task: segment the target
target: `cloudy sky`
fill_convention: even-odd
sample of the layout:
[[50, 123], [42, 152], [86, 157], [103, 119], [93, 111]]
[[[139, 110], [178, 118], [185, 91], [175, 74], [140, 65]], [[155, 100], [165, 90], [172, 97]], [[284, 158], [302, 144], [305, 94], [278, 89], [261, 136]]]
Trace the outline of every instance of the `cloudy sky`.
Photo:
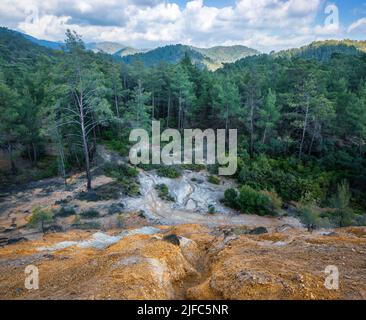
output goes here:
[[243, 44], [266, 52], [303, 45], [315, 40], [348, 38], [355, 39], [366, 39], [366, 0], [337, 0], [333, 1], [321, 0], [196, 0], [189, 1], [175, 0], [164, 1], [155, 0], [0, 0], [0, 25], [24, 32], [38, 38], [56, 41], [63, 40], [66, 29], [74, 29], [88, 42], [114, 41], [141, 48], [150, 48], [167, 44], [180, 43], [204, 47], [219, 45]]

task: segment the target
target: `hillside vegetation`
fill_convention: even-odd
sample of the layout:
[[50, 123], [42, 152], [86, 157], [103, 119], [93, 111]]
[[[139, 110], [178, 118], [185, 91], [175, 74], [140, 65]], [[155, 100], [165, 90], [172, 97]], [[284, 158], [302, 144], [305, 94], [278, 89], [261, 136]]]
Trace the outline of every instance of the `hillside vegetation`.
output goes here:
[[333, 54], [337, 54], [358, 55], [362, 52], [366, 52], [366, 41], [348, 40], [344, 40], [340, 41], [336, 40], [329, 40], [325, 41], [320, 41], [314, 42], [309, 45], [304, 46], [300, 48], [286, 50], [275, 53], [272, 55], [279, 57], [286, 57], [291, 58], [296, 57], [308, 59], [325, 60], [329, 60]]
[[[239, 168], [234, 177], [240, 186], [225, 199], [227, 204], [245, 213], [275, 214], [275, 204], [296, 202], [308, 225], [344, 225], [365, 223], [366, 175], [365, 151], [366, 131], [366, 55], [360, 51], [355, 55], [353, 50], [327, 54], [327, 59], [317, 54], [305, 59], [300, 56], [255, 55], [224, 66], [214, 73], [202, 67], [202, 60], [212, 64], [212, 60], [186, 46], [169, 46], [144, 53], [145, 65], [140, 61], [141, 54], [125, 57], [123, 61], [115, 61], [112, 56], [87, 50], [79, 35], [67, 32], [64, 51], [53, 51], [37, 45], [10, 30], [0, 29], [0, 145], [11, 163], [11, 172], [4, 172], [1, 181], [4, 186], [24, 180], [34, 168], [38, 169], [38, 178], [58, 175], [66, 179], [70, 172], [84, 170], [88, 189], [94, 188], [92, 170], [97, 144], [102, 143], [126, 156], [129, 150], [128, 135], [132, 128], [150, 128], [152, 119], [161, 120], [162, 128], [175, 128], [181, 130], [188, 128], [238, 129]], [[315, 45], [322, 52], [333, 52], [333, 44]], [[26, 159], [31, 166], [26, 168], [18, 164]], [[217, 174], [217, 167], [209, 168], [211, 175]]]

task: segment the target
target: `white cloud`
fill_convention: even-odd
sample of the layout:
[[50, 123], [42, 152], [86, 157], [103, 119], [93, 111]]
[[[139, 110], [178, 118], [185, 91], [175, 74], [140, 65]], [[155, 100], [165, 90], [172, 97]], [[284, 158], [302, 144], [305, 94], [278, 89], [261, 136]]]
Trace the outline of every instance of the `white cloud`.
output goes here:
[[364, 31], [362, 32], [366, 33], [366, 18], [362, 18], [352, 23], [348, 28], [348, 33], [350, 33], [356, 30], [360, 31]]
[[203, 0], [191, 0], [181, 7], [177, 3], [158, 0], [47, 0], [1, 0], [0, 7], [0, 18], [7, 26], [18, 29], [39, 38], [50, 40], [62, 40], [66, 29], [73, 29], [82, 35], [86, 41], [114, 41], [142, 47], [149, 47], [171, 43], [181, 43], [202, 46], [208, 46], [226, 44], [245, 44], [266, 51], [300, 45], [313, 40], [320, 35], [335, 34], [335, 30], [320, 26], [315, 23], [316, 16], [323, 7], [324, 0], [237, 0], [234, 5], [221, 8], [205, 5]]

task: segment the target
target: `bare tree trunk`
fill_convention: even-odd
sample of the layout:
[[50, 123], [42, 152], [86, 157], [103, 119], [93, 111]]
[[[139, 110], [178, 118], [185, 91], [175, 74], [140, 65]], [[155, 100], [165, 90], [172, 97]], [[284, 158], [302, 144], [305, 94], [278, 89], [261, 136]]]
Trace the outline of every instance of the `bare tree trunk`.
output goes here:
[[17, 170], [13, 157], [13, 153], [12, 146], [9, 142], [8, 146], [8, 150], [9, 158], [11, 166], [11, 171], [14, 176], [17, 172]]
[[33, 157], [33, 161], [36, 163], [38, 161], [37, 150], [35, 145], [33, 141], [32, 143]]
[[262, 143], [265, 144], [267, 132], [267, 125], [264, 130], [263, 136]]
[[114, 95], [116, 115], [118, 119], [120, 119], [119, 106], [119, 102], [118, 98], [116, 85], [114, 83]]
[[306, 132], [307, 128], [308, 121], [309, 109], [309, 104], [307, 101], [306, 106], [306, 110], [304, 122], [304, 126], [302, 134], [302, 137], [299, 150], [299, 157], [301, 160], [302, 156], [303, 148], [305, 137]]
[[252, 97], [251, 96], [250, 103], [250, 156], [253, 157], [254, 151], [254, 102]]
[[314, 131], [312, 135], [312, 137], [308, 153], [308, 155], [311, 155], [313, 146], [314, 144], [315, 138], [317, 131], [317, 126], [315, 123]]
[[228, 130], [229, 114], [229, 109], [227, 104], [226, 106], [226, 113], [225, 128], [225, 138], [227, 141], [228, 137]]
[[180, 89], [179, 94], [179, 106], [178, 121], [178, 128], [180, 131], [181, 127], [181, 117], [182, 101], [182, 93]]
[[171, 92], [169, 88], [168, 104], [167, 117], [167, 128], [169, 128], [170, 113], [171, 103]]
[[89, 151], [87, 139], [87, 135], [85, 125], [84, 108], [83, 99], [83, 95], [81, 92], [80, 97], [80, 102], [79, 106], [80, 116], [80, 120], [82, 135], [83, 149], [85, 160], [86, 169], [87, 185], [87, 189], [90, 190], [92, 189], [91, 182], [90, 161], [89, 155]]

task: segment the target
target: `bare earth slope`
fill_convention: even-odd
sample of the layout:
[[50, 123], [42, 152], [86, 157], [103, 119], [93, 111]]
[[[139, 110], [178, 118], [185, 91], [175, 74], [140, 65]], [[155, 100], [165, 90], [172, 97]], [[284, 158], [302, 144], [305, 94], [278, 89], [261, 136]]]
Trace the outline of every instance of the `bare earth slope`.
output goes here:
[[[191, 224], [171, 227], [159, 226], [153, 230], [154, 234], [142, 234], [146, 229], [131, 230], [122, 238], [97, 249], [91, 233], [82, 231], [46, 235], [43, 239], [11, 245], [0, 249], [0, 298], [11, 299], [203, 299], [366, 299], [366, 228], [351, 228], [339, 230], [329, 235], [310, 233], [287, 226], [280, 227], [266, 234], [258, 235], [245, 234], [246, 227], [229, 229], [221, 227], [210, 229], [204, 226]], [[24, 268], [31, 263], [39, 268], [40, 290], [30, 291], [24, 288]], [[327, 290], [324, 285], [326, 275], [324, 271], [327, 265], [336, 265], [340, 270], [340, 290]], [[169, 241], [163, 238], [173, 234], [179, 236], [179, 244], [175, 241]], [[61, 244], [65, 242], [72, 245], [63, 249]], [[121, 231], [115, 231], [108, 234], [116, 236]]]

